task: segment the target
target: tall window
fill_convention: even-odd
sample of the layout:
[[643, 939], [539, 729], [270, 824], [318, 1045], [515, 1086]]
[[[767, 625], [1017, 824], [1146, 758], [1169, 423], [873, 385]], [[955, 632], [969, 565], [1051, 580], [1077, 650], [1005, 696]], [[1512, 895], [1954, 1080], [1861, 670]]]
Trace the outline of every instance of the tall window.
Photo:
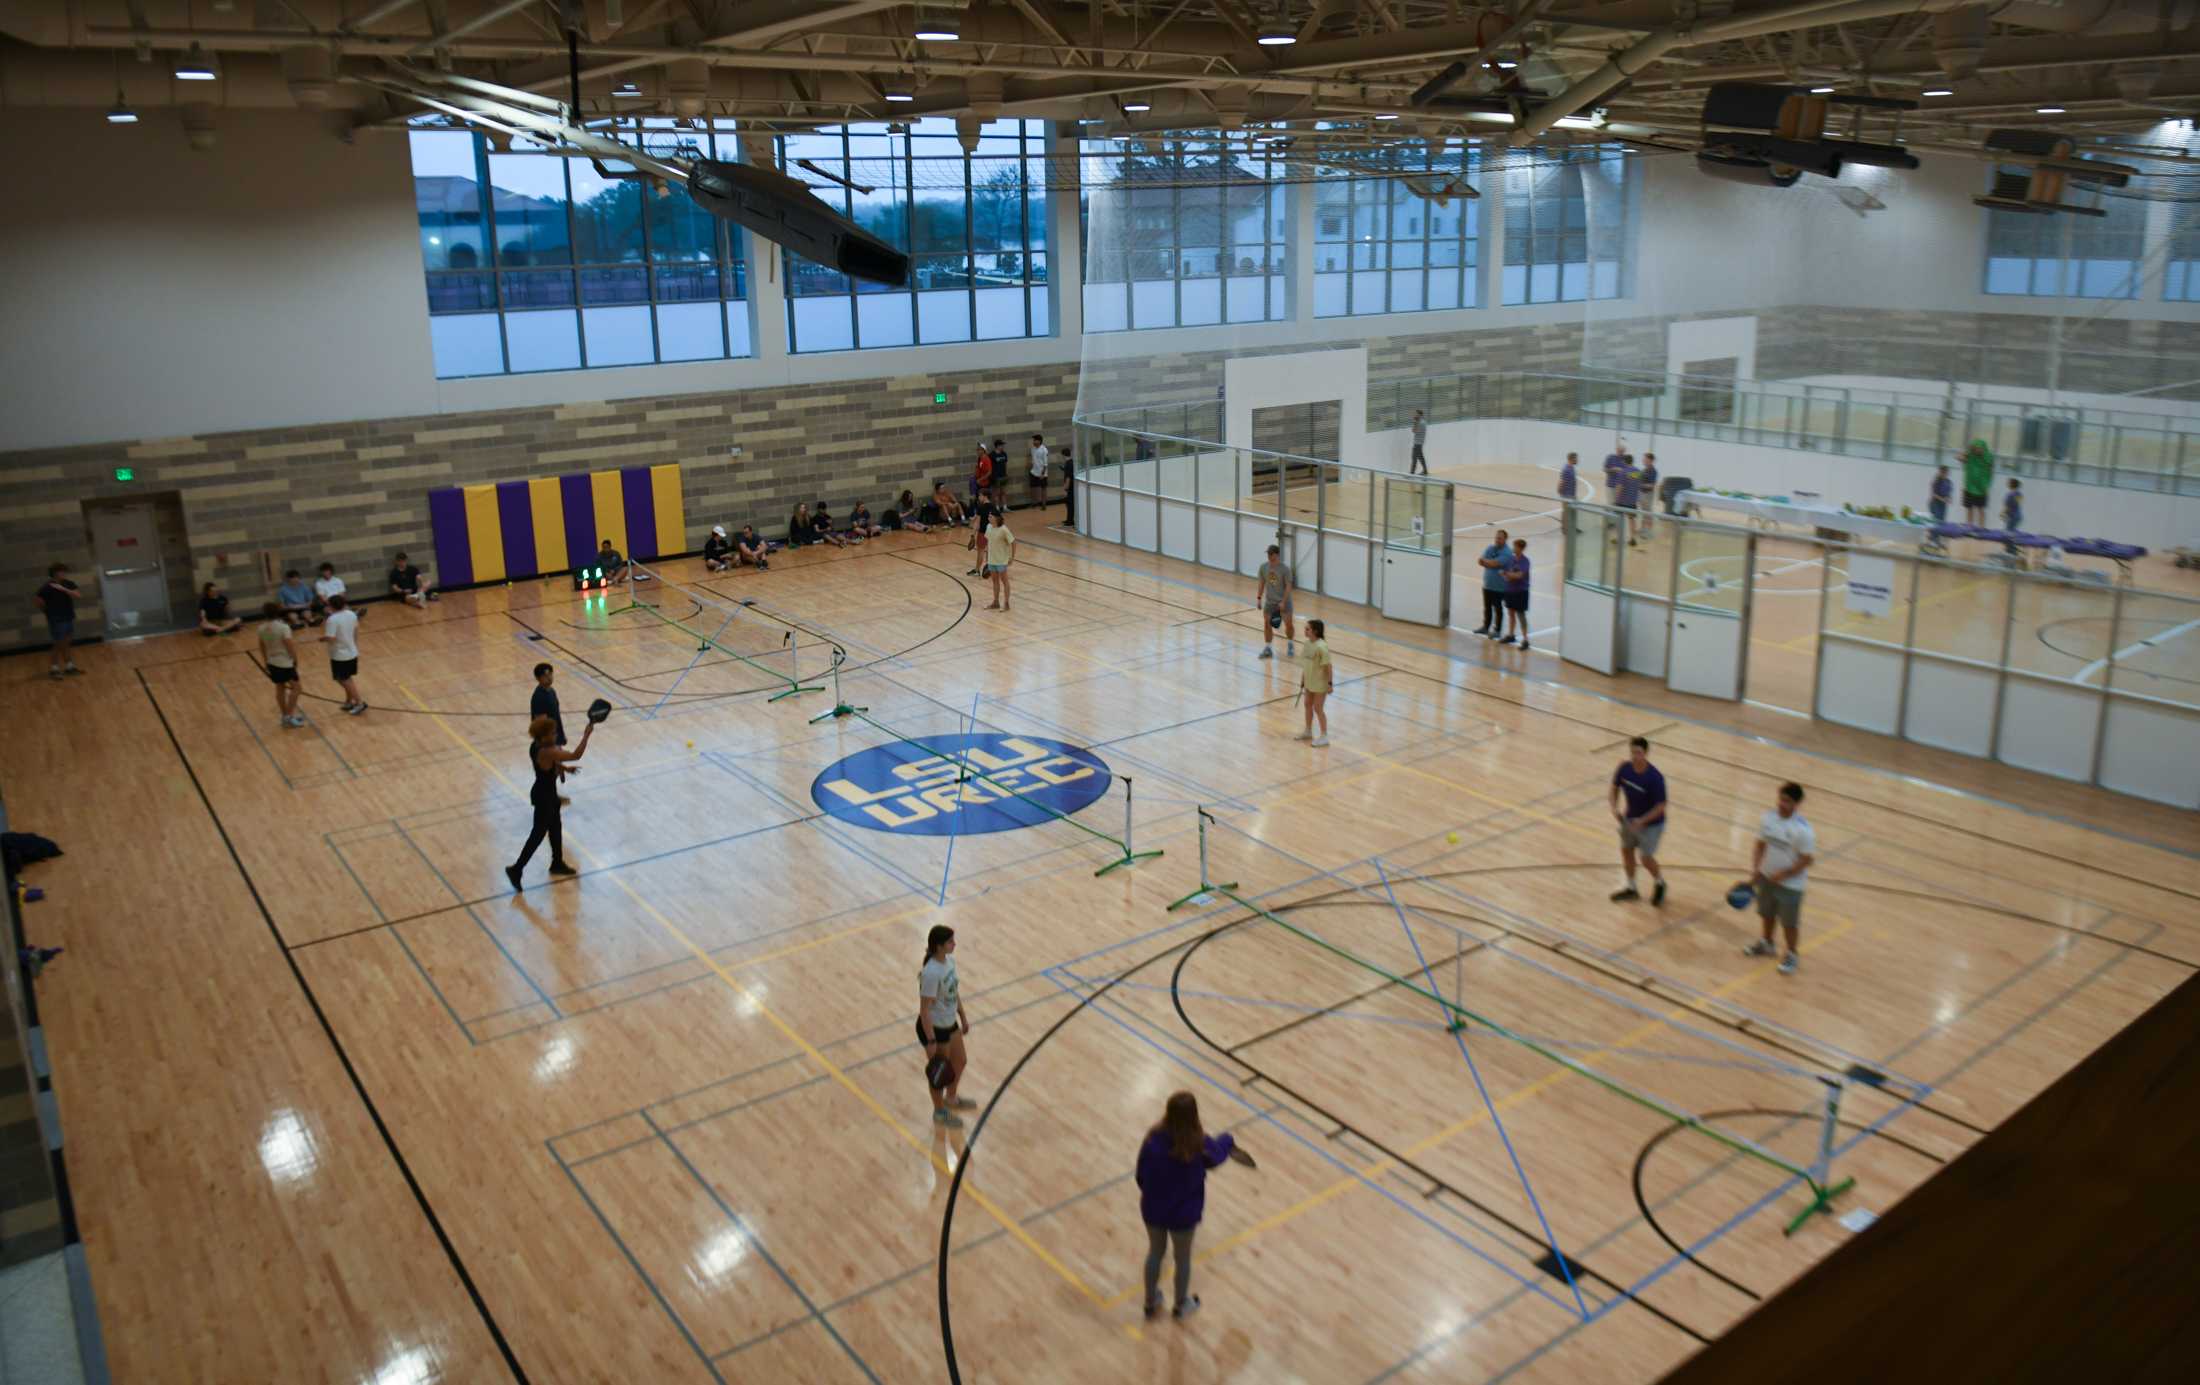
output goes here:
[[2173, 301], [2200, 302], [2200, 203], [2178, 202], [2170, 207], [2171, 217], [2166, 259], [2164, 297]]
[[2144, 249], [2147, 201], [2137, 197], [2107, 195], [2096, 185], [2069, 183], [2061, 198], [2071, 204], [2102, 208], [2107, 215], [2098, 218], [2064, 213], [2039, 214], [1990, 209], [1987, 214], [1987, 258], [1984, 291], [1989, 294], [2128, 299], [2137, 295]]
[[1479, 306], [1478, 218], [1475, 200], [1465, 194], [1475, 167], [1471, 146], [1449, 146], [1432, 154], [1426, 145], [1410, 144], [1370, 153], [1362, 162], [1388, 164], [1400, 170], [1397, 176], [1354, 176], [1319, 184], [1315, 217], [1315, 315], [1319, 317], [1376, 314]]
[[1288, 317], [1288, 206], [1282, 166], [1264, 153], [1220, 142], [1157, 140], [1084, 142], [1081, 206], [1085, 245], [1084, 330], [1092, 332], [1279, 320]]
[[[912, 258], [911, 284], [902, 290], [857, 281], [789, 253], [785, 258], [789, 342], [798, 353], [1049, 335], [1044, 123], [1001, 119], [984, 125], [975, 154], [965, 155], [951, 119], [922, 119], [905, 124], [855, 124], [780, 137], [782, 168], [805, 180], [822, 200]], [[867, 191], [834, 184], [832, 178], [845, 179]]]
[[1505, 185], [1502, 302], [1508, 305], [1618, 298], [1626, 295], [1629, 196], [1628, 162], [1617, 148], [1586, 146], [1553, 153], [1539, 153], [1531, 160], [1508, 167]]
[[[590, 163], [537, 151], [497, 153], [478, 132], [416, 128], [410, 134], [436, 375], [441, 378], [741, 357], [752, 351], [740, 232], [709, 215], [677, 188], [660, 195], [645, 182], [604, 177]], [[648, 119], [613, 132], [618, 138], [664, 156], [687, 150], [733, 159], [732, 133], [678, 128], [672, 120]]]

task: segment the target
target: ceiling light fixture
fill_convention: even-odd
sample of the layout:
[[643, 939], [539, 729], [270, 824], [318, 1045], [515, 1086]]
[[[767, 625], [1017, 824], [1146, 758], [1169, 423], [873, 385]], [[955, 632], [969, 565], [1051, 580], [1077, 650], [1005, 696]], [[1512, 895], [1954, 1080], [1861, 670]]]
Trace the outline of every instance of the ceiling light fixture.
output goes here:
[[1518, 66], [1517, 62], [1510, 60], [1497, 60], [1494, 65], [1501, 70], [1514, 70]]
[[2065, 107], [2049, 105], [2036, 108], [2036, 113], [2043, 115], [2054, 115], [2066, 113]]
[[1143, 113], [1151, 110], [1150, 103], [1134, 100], [1123, 102], [1122, 109], [1128, 113]]
[[1832, 86], [1816, 86], [1809, 89], [1810, 94], [1822, 95], [1827, 94], [1832, 94], [1836, 89]]
[[109, 124], [131, 124], [138, 123], [139, 117], [124, 101], [118, 88], [116, 103], [107, 113], [106, 119]]
[[213, 81], [218, 79], [218, 71], [214, 61], [198, 42], [194, 41], [185, 55], [178, 59], [173, 70], [173, 75], [177, 80], [190, 81]]
[[959, 23], [951, 17], [937, 17], [927, 14], [923, 7], [918, 7], [912, 35], [916, 40], [945, 42], [960, 41]]
[[1922, 91], [1921, 95], [1928, 98], [1953, 96], [1953, 89], [1941, 88], [1935, 88]]
[[1378, 121], [1394, 121], [1400, 118], [1397, 113], [1385, 112], [1375, 114], [1374, 119]]
[[906, 87], [896, 86], [889, 86], [883, 92], [883, 99], [890, 103], [908, 103], [914, 100], [913, 94]]
[[1293, 46], [1297, 40], [1296, 32], [1281, 23], [1277, 22], [1262, 25], [1257, 34], [1256, 41], [1260, 46]]

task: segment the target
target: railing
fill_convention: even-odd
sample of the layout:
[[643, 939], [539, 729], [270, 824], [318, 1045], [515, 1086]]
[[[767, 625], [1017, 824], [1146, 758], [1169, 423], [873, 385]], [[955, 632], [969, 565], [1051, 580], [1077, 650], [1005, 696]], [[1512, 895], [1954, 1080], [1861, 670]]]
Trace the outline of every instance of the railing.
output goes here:
[[[1404, 429], [1417, 408], [1433, 423], [1477, 419], [1531, 419], [1578, 423], [1629, 435], [1640, 446], [1664, 436], [1744, 443], [1922, 465], [1950, 462], [1972, 438], [1986, 440], [2004, 471], [2031, 477], [2178, 494], [2200, 494], [2200, 417], [1829, 385], [1613, 371], [1575, 373], [1500, 372], [1369, 382], [1369, 431]], [[1220, 408], [1210, 403], [1169, 406], [1188, 411]]]

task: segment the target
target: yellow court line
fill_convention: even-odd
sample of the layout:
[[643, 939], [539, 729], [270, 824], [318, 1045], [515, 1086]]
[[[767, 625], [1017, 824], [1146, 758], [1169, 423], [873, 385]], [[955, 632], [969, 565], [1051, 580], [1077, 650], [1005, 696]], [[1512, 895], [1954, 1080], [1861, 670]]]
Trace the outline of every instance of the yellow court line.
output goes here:
[[[1324, 1205], [1397, 1166], [1399, 1158], [1385, 1157], [1341, 1178], [1293, 1205], [1222, 1240], [1194, 1258], [1202, 1266], [1219, 1256]], [[1401, 1158], [1415, 1157], [1492, 1118], [1494, 1114], [1524, 1103], [1577, 1073], [1564, 1066], [1506, 1095], [1484, 1110], [1473, 1112], [1408, 1146]], [[1647, 1022], [1585, 1056], [1626, 1047], [1692, 1010], [1684, 1004], [1666, 1012], [1664, 1016]], [[1722, 999], [1761, 982], [1772, 972], [1760, 967], [1709, 992], [1710, 998]], [[1855, 927], [1853, 920], [1843, 920], [1816, 943], [1818, 947], [1826, 947]], [[1143, 1287], [1133, 1286], [1110, 1297], [1108, 1307], [1118, 1306]]]
[[[701, 947], [616, 872], [607, 872], [607, 878], [734, 992], [906, 1144], [950, 1178], [955, 1170], [935, 1150], [912, 1134], [842, 1069]], [[1090, 1285], [1037, 1241], [1029, 1232], [986, 1194], [966, 1181], [963, 1187], [976, 1204], [1096, 1308], [1107, 1309], [1107, 1303]], [[499, 781], [516, 793], [519, 787], [437, 713], [425, 707], [410, 689], [401, 684], [398, 689], [480, 762]], [[1144, 1336], [1134, 1325], [1124, 1328], [1135, 1340]]]

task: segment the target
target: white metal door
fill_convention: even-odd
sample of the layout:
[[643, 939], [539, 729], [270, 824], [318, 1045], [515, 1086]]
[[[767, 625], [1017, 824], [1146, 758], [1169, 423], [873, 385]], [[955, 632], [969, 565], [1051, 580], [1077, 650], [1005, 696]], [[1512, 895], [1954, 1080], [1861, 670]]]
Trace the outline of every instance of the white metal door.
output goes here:
[[98, 582], [98, 594], [106, 616], [105, 634], [114, 638], [169, 629], [172, 617], [153, 506], [147, 503], [91, 508], [87, 516]]

